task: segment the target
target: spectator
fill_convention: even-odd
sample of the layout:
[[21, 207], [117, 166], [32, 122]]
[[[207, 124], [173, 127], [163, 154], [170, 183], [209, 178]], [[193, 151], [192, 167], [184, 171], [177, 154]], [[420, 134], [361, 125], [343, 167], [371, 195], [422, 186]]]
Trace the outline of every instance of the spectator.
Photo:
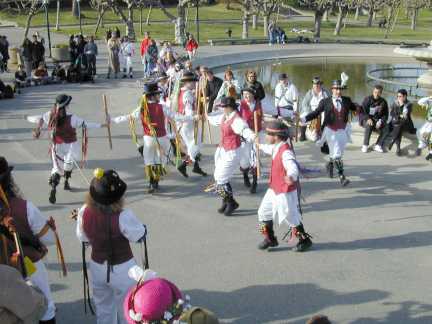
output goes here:
[[14, 89], [9, 85], [4, 84], [0, 79], [0, 99], [10, 99], [14, 97]]
[[156, 42], [152, 39], [150, 43], [150, 46], [148, 46], [147, 51], [145, 55], [145, 63], [146, 67], [145, 76], [149, 76], [156, 70], [158, 57], [158, 50], [156, 44]]
[[45, 49], [43, 45], [38, 39], [37, 34], [33, 35], [32, 50], [32, 61], [33, 69], [37, 69], [38, 68], [40, 64], [44, 62], [44, 59]]
[[107, 42], [111, 39], [112, 35], [112, 32], [110, 27], [106, 32], [106, 42]]
[[305, 323], [308, 324], [331, 324], [331, 322], [328, 318], [327, 316], [323, 315], [316, 315], [314, 316]]
[[140, 48], [141, 59], [142, 63], [144, 66], [144, 75], [146, 75], [147, 68], [146, 63], [145, 56], [147, 52], [147, 50], [151, 43], [151, 38], [149, 32], [145, 32], [144, 35], [144, 37], [141, 43]]
[[22, 60], [24, 63], [26, 74], [29, 79], [30, 79], [32, 71], [32, 65], [33, 67], [32, 60], [33, 59], [32, 52], [32, 45], [31, 41], [27, 38], [26, 38], [23, 43], [21, 47], [21, 54], [23, 58]]
[[14, 84], [16, 89], [18, 89], [23, 88], [31, 85], [30, 81], [26, 73], [22, 64], [21, 63], [18, 67], [17, 71], [15, 73], [15, 79]]
[[94, 36], [90, 36], [89, 38], [89, 42], [85, 45], [84, 49], [84, 53], [86, 57], [87, 65], [89, 71], [94, 77], [96, 74], [96, 57], [98, 54], [98, 48], [95, 42], [94, 41]]
[[49, 83], [50, 82], [50, 78], [48, 74], [48, 71], [44, 63], [42, 62], [41, 62], [38, 68], [34, 70], [33, 75], [33, 80], [36, 86], [37, 85], [45, 85]]
[[265, 92], [262, 84], [258, 81], [257, 80], [257, 75], [255, 71], [251, 70], [249, 70], [246, 75], [246, 81], [243, 87], [243, 88], [247, 88], [249, 87], [254, 89], [255, 91], [256, 99], [260, 101], [262, 101], [265, 97]]
[[190, 35], [189, 33], [188, 40], [186, 43], [185, 48], [188, 54], [189, 60], [192, 60], [196, 55], [196, 53], [198, 48], [198, 44], [191, 33]]
[[270, 22], [270, 24], [268, 26], [268, 32], [269, 42], [269, 46], [273, 45], [275, 42], [275, 26], [274, 22]]
[[233, 73], [231, 69], [227, 69], [225, 72], [224, 76], [224, 80], [222, 85], [219, 90], [216, 100], [216, 101], [220, 100], [223, 96], [230, 97], [232, 97], [236, 99], [240, 98], [241, 90], [238, 80], [235, 80], [234, 77]]
[[124, 61], [123, 70], [123, 78], [127, 78], [128, 75], [131, 78], [133, 78], [133, 63], [132, 59], [135, 54], [135, 48], [133, 43], [129, 42], [129, 38], [126, 36], [124, 36], [124, 40], [121, 46], [121, 55]]
[[55, 63], [55, 65], [51, 75], [53, 82], [59, 83], [63, 83], [67, 81], [67, 73], [65, 67], [59, 64], [60, 63]]
[[69, 52], [70, 62], [74, 65], [76, 61], [78, 56], [78, 47], [76, 42], [75, 41], [75, 37], [74, 35], [70, 35], [69, 42]]
[[223, 83], [223, 80], [218, 77], [214, 76], [213, 71], [209, 70], [207, 72], [207, 81], [205, 91], [205, 95], [208, 102], [208, 106], [207, 110], [209, 114], [210, 113], [212, 112], [214, 103], [220, 89]]
[[79, 34], [77, 38], [77, 48], [78, 62], [81, 66], [81, 63], [86, 69], [87, 67], [86, 57], [84, 54], [84, 50], [86, 43], [85, 39], [84, 39], [83, 35]]
[[116, 39], [115, 32], [107, 44], [108, 50], [108, 70], [107, 79], [109, 79], [112, 71], [114, 74], [114, 78], [117, 78], [117, 74], [119, 73], [120, 69], [119, 55], [120, 53], [120, 43], [118, 39], [117, 37]]
[[7, 63], [8, 65], [9, 55], [9, 43], [6, 36], [0, 36], [0, 53], [2, 57], [2, 59], [0, 63], [0, 69], [2, 73], [4, 71], [8, 72]]
[[194, 73], [192, 61], [191, 60], [187, 60], [184, 64], [184, 72], [190, 72]]
[[79, 64], [70, 64], [67, 71], [67, 75], [66, 78], [67, 82], [72, 83], [77, 83], [81, 82], [81, 68], [77, 65]]
[[121, 34], [119, 28], [116, 26], [115, 29], [114, 34], [118, 40], [119, 38], [120, 40]]

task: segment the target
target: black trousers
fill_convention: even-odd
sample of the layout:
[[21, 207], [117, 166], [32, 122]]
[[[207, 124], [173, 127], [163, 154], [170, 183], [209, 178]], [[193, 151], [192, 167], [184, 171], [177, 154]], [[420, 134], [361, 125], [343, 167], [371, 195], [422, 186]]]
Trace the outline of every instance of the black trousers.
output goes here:
[[375, 120], [374, 123], [372, 126], [368, 125], [366, 121], [363, 122], [364, 132], [364, 136], [363, 145], [369, 145], [371, 135], [373, 131], [377, 131], [379, 135], [377, 140], [376, 143], [378, 145], [382, 146], [385, 138], [384, 137], [385, 133], [384, 128], [385, 130], [385, 127], [378, 129], [376, 128], [376, 124]]
[[96, 75], [96, 56], [91, 54], [92, 55], [86, 55], [86, 59], [88, 67], [88, 69], [91, 75]]

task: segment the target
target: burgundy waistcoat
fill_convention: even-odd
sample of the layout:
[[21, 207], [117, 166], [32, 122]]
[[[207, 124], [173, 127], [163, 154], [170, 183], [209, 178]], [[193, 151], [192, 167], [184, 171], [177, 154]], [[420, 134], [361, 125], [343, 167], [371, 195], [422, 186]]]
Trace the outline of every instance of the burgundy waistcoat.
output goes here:
[[224, 115], [221, 125], [221, 135], [222, 133], [220, 146], [224, 148], [226, 152], [227, 151], [234, 150], [240, 147], [241, 143], [240, 136], [234, 133], [234, 132], [231, 127], [235, 119], [239, 117], [240, 116], [236, 113], [230, 120], [226, 120], [226, 118]]
[[276, 194], [285, 193], [291, 192], [297, 189], [297, 183], [292, 184], [288, 184], [284, 181], [287, 174], [282, 161], [282, 156], [284, 152], [290, 149], [290, 145], [286, 143], [281, 145], [278, 151], [275, 156], [272, 160], [270, 176], [269, 186]]
[[[157, 137], [161, 137], [166, 136], [165, 120], [165, 116], [164, 114], [162, 105], [158, 103], [148, 103], [147, 106], [148, 108], [149, 118], [153, 128], [154, 128]], [[144, 116], [141, 112], [141, 120], [144, 131], [144, 135], [153, 136], [151, 132], [148, 124], [144, 120]]]
[[342, 107], [340, 111], [337, 110], [335, 106], [333, 106], [333, 111], [336, 117], [334, 123], [330, 125], [329, 123], [327, 126], [328, 127], [334, 131], [335, 131], [346, 128], [345, 115], [345, 111]]
[[92, 249], [91, 257], [94, 262], [102, 264], [109, 259], [111, 253], [111, 265], [117, 265], [126, 262], [133, 258], [133, 256], [128, 239], [121, 234], [119, 223], [119, 219], [120, 213], [109, 215], [102, 214], [100, 211], [86, 207], [83, 216], [83, 229], [90, 242]]
[[69, 144], [77, 141], [77, 138], [76, 129], [72, 127], [71, 123], [71, 119], [72, 115], [66, 115], [65, 120], [62, 125], [55, 128], [54, 141], [57, 144], [62, 144], [64, 143]]
[[[255, 130], [254, 119], [254, 112], [250, 109], [249, 105], [245, 100], [241, 100], [240, 105], [240, 115], [242, 119], [246, 121], [249, 127], [253, 130]], [[261, 131], [262, 127], [262, 120], [263, 114], [261, 105], [260, 101], [256, 101], [255, 106], [255, 111], [257, 112], [258, 132]]]
[[183, 96], [185, 91], [181, 89], [180, 90], [178, 100], [178, 113], [183, 114], [185, 113], [184, 109]]

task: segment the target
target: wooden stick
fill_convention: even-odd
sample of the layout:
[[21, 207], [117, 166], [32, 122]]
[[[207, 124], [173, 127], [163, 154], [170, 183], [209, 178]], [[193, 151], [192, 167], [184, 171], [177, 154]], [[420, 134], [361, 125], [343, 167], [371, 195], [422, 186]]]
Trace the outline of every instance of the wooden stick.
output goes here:
[[107, 99], [105, 94], [103, 94], [103, 100], [104, 110], [106, 118], [107, 125], [108, 137], [110, 150], [112, 150], [113, 147], [112, 142], [111, 132], [110, 123], [108, 119], [108, 112]]
[[254, 127], [256, 135], [255, 143], [256, 145], [256, 156], [257, 160], [256, 163], [257, 173], [257, 177], [259, 177], [261, 176], [260, 157], [259, 140], [258, 123], [258, 117], [256, 109], [254, 112]]

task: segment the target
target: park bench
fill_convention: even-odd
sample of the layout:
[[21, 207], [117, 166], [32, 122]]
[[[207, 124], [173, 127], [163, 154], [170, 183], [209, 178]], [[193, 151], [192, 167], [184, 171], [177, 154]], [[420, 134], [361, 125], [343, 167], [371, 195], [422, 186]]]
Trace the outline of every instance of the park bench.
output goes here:
[[209, 39], [208, 42], [211, 46], [224, 44], [225, 45], [238, 45], [257, 44], [263, 44], [268, 42], [268, 38], [249, 38], [245, 39], [237, 38], [212, 38], [214, 39]]

